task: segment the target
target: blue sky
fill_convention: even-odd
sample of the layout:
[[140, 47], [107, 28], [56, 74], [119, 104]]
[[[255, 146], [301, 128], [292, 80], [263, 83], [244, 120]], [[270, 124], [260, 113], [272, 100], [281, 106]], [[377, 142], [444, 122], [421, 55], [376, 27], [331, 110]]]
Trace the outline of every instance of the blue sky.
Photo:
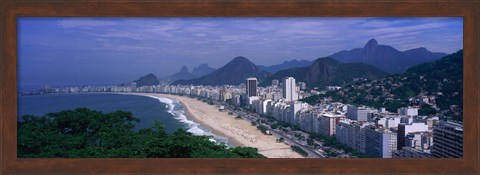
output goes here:
[[224, 18], [218, 17], [202, 18], [198, 17], [186, 18], [60, 18], [23, 17], [19, 19], [18, 27], [19, 75], [20, 84], [27, 85], [98, 84], [111, 84], [128, 82], [149, 73], [153, 73], [160, 77], [164, 77], [179, 71], [182, 65], [186, 65], [190, 70], [203, 63], [208, 63], [211, 67], [218, 68], [237, 56], [245, 56], [258, 65], [271, 65], [280, 63], [286, 60], [298, 59], [313, 60], [317, 58], [327, 56], [339, 51], [363, 47], [369, 39], [374, 38], [382, 45], [389, 45], [401, 51], [425, 46], [429, 51], [450, 53], [463, 49], [463, 18], [328, 18], [312, 17], [290, 18]]

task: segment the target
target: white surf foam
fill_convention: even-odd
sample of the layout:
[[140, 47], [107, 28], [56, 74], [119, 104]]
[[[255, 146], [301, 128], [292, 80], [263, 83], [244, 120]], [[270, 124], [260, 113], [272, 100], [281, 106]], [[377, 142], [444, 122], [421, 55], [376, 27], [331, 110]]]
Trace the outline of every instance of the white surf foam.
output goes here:
[[227, 138], [215, 135], [209, 131], [204, 129], [200, 128], [200, 124], [194, 122], [194, 121], [190, 120], [184, 115], [185, 111], [178, 108], [182, 105], [179, 102], [168, 98], [155, 96], [145, 95], [146, 96], [156, 99], [163, 103], [167, 104], [168, 112], [173, 115], [175, 119], [183, 123], [187, 124], [188, 128], [187, 132], [189, 132], [195, 135], [197, 135], [212, 136], [217, 143], [219, 141], [226, 144], [228, 143], [228, 139]]

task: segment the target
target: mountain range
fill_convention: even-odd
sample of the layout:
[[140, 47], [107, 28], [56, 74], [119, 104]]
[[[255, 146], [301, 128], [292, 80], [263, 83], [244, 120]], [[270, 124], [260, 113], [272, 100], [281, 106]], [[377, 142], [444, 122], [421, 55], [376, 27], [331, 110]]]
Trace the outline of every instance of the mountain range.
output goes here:
[[312, 62], [307, 60], [301, 60], [299, 61], [295, 59], [294, 59], [290, 61], [284, 61], [283, 63], [269, 66], [266, 66], [258, 65], [258, 69], [259, 67], [260, 69], [271, 73], [275, 73], [281, 70], [283, 70], [298, 67], [306, 67], [312, 64]]
[[179, 80], [186, 80], [195, 78], [196, 76], [189, 72], [187, 67], [183, 65], [179, 72], [176, 73], [172, 75], [165, 77], [160, 80], [163, 82], [173, 82]]
[[215, 71], [215, 69], [210, 67], [209, 67], [207, 63], [203, 63], [205, 64], [202, 64], [197, 67], [196, 67], [192, 70], [192, 74], [196, 77], [201, 77], [210, 73], [214, 71]]
[[363, 48], [356, 48], [348, 51], [346, 50], [338, 52], [330, 56], [317, 59], [313, 62], [305, 60], [293, 60], [270, 66], [257, 66], [248, 59], [241, 56], [235, 58], [222, 67], [216, 70], [208, 66], [208, 64], [202, 64], [194, 68], [192, 72], [189, 72], [187, 67], [183, 66], [180, 71], [174, 74], [160, 79], [161, 84], [204, 85], [237, 85], [245, 82], [245, 79], [251, 77], [257, 77], [261, 85], [266, 86], [274, 79], [280, 80], [288, 76], [296, 78], [298, 82], [306, 82], [310, 87], [330, 85], [348, 85], [356, 78], [377, 79], [383, 77], [389, 73], [400, 73], [404, 72], [409, 68], [418, 64], [429, 62], [440, 58], [447, 54], [441, 53], [434, 53], [422, 47], [405, 51], [400, 51], [390, 46], [384, 45], [379, 45], [375, 39], [370, 39]]
[[160, 79], [160, 82], [166, 83], [170, 83], [174, 82], [178, 80], [188, 80], [196, 78], [201, 77], [214, 71], [215, 71], [215, 69], [208, 66], [208, 64], [204, 63], [194, 68], [192, 72], [189, 72], [188, 68], [184, 65], [180, 70], [180, 71], [176, 73], [166, 77]]
[[304, 82], [311, 87], [315, 86], [336, 85], [345, 85], [350, 83], [356, 78], [378, 79], [387, 75], [387, 73], [375, 67], [362, 63], [342, 63], [332, 58], [326, 57], [316, 59], [309, 67], [293, 68], [279, 71], [271, 76], [263, 83], [261, 85], [265, 86], [269, 84], [273, 79], [281, 80], [285, 77], [290, 76], [295, 78], [297, 82]]
[[442, 53], [435, 53], [428, 50], [422, 47], [409, 50], [405, 51], [400, 51], [390, 46], [386, 45], [379, 45], [375, 39], [372, 39], [367, 42], [363, 48], [356, 48], [348, 51], [346, 50], [341, 51], [327, 57], [334, 58], [341, 62], [349, 63], [356, 62], [364, 63], [372, 65], [385, 71], [391, 73], [400, 73], [405, 72], [408, 68], [421, 63], [433, 61], [447, 55], [448, 54]]
[[260, 69], [248, 59], [244, 57], [240, 56], [235, 58], [222, 67], [218, 69], [211, 73], [201, 77], [188, 80], [179, 80], [172, 83], [174, 85], [182, 84], [183, 85], [238, 85], [245, 82], [246, 79], [250, 77], [256, 77], [261, 81], [271, 75], [271, 74], [267, 72]]
[[[395, 112], [399, 107], [403, 107], [413, 103], [420, 106], [419, 115], [439, 114], [443, 118], [462, 121], [463, 117], [463, 67], [463, 50], [459, 51], [448, 55], [434, 61], [420, 64], [409, 68], [406, 72], [387, 76], [378, 80], [373, 80], [359, 81], [354, 84], [346, 86], [338, 91], [332, 91], [322, 95], [309, 97], [303, 100], [312, 104], [318, 103], [318, 100], [328, 97], [334, 101], [338, 101], [351, 104], [372, 106], [376, 108], [383, 107], [390, 111]], [[413, 98], [422, 98], [426, 96], [429, 97], [428, 102], [412, 101]]]

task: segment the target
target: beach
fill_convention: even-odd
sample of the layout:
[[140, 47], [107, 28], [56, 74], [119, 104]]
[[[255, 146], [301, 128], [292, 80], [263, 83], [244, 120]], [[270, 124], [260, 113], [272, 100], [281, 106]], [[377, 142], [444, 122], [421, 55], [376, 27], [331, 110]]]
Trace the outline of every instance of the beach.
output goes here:
[[219, 111], [215, 105], [210, 105], [204, 102], [192, 98], [181, 96], [166, 94], [144, 93], [128, 93], [134, 95], [150, 96], [163, 97], [178, 101], [181, 103], [185, 111], [186, 116], [190, 118], [194, 121], [211, 129], [213, 134], [228, 138], [231, 143], [240, 146], [256, 147], [259, 153], [269, 158], [302, 158], [304, 157], [294, 151], [289, 147], [291, 146], [276, 142], [276, 137], [272, 135], [265, 135], [248, 121], [241, 119], [235, 119], [235, 115], [229, 115], [227, 111]]

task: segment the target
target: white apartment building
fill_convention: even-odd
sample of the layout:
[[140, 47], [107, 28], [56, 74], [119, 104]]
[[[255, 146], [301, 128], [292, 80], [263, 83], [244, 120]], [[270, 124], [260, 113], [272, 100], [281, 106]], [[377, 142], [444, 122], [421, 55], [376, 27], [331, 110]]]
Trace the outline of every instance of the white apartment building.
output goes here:
[[283, 93], [283, 97], [285, 100], [286, 101], [294, 101], [298, 100], [298, 95], [296, 91], [296, 87], [295, 80], [293, 77], [287, 77], [283, 79], [283, 85], [282, 83], [283, 89], [282, 87]]

